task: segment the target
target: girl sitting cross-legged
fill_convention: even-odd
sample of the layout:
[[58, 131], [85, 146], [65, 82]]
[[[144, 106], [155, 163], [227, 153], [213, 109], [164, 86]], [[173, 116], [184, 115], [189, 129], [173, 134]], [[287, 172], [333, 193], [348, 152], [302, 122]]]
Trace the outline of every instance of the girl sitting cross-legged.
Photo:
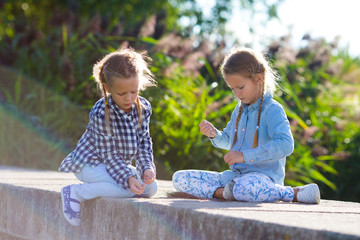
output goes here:
[[173, 176], [173, 185], [178, 191], [183, 192], [199, 197], [254, 202], [271, 202], [278, 201], [312, 203], [320, 203], [320, 192], [316, 183], [297, 187], [284, 186], [285, 168], [286, 157], [291, 154], [294, 148], [294, 143], [288, 119], [282, 107], [272, 96], [276, 86], [276, 79], [273, 70], [269, 67], [268, 63], [262, 55], [248, 48], [234, 48], [226, 57], [221, 67], [222, 73], [226, 82], [240, 102], [235, 108], [227, 125], [223, 131], [219, 131], [209, 122], [205, 120], [200, 124], [200, 132], [208, 137], [215, 147], [230, 150], [224, 156], [224, 161], [230, 166], [230, 170], [221, 173], [208, 171], [194, 170], [183, 170], [175, 172]]

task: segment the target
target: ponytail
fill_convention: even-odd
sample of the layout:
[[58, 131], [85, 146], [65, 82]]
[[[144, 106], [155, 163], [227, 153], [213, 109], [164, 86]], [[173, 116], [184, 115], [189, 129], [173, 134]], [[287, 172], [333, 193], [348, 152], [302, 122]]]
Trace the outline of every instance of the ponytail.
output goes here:
[[136, 105], [138, 113], [138, 122], [141, 129], [142, 126], [142, 110], [141, 112], [142, 108], [142, 104], [140, 103], [139, 96], [138, 96], [136, 100]]
[[230, 147], [230, 151], [234, 146], [237, 140], [237, 134], [238, 124], [240, 120], [243, 109], [243, 108], [242, 104], [239, 109], [239, 112], [236, 119], [235, 126], [235, 133], [233, 143], [231, 149]]
[[106, 90], [104, 85], [106, 81], [106, 77], [104, 73], [104, 71], [106, 68], [109, 62], [105, 63], [107, 64], [104, 64], [100, 71], [101, 78], [100, 76], [100, 78], [102, 83], [102, 87], [104, 98], [105, 107], [104, 109], [105, 113], [105, 117], [106, 131], [109, 136], [113, 135], [112, 134], [110, 123], [110, 116], [109, 104]]
[[[254, 135], [252, 148], [256, 148], [258, 145], [258, 131], [260, 123], [261, 113], [263, 103], [264, 95], [264, 90], [261, 97], [261, 99], [258, 114], [257, 121], [256, 130]], [[237, 133], [238, 125], [240, 121], [241, 115], [243, 110], [243, 106], [241, 105], [239, 109], [239, 111], [238, 115], [236, 119], [235, 126], [235, 133], [233, 143], [231, 149], [230, 147], [230, 151], [234, 146], [237, 140]]]
[[257, 121], [256, 130], [254, 136], [253, 143], [252, 147], [255, 148], [258, 146], [258, 132], [260, 121], [262, 107], [264, 95], [263, 93], [261, 99], [258, 113], [258, 117]]

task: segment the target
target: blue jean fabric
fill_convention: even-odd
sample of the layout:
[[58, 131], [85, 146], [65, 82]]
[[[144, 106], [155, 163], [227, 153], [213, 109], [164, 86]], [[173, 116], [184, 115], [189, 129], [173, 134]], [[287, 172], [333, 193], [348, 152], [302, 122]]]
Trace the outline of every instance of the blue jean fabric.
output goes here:
[[[76, 196], [80, 201], [92, 199], [99, 197], [120, 197], [125, 198], [138, 196], [130, 191], [130, 189], [124, 189], [121, 185], [117, 184], [113, 178], [107, 173], [105, 164], [100, 164], [95, 167], [85, 165], [79, 173], [75, 173], [75, 175], [79, 180], [85, 182], [82, 184], [76, 184], [71, 186]], [[144, 193], [139, 196], [141, 197], [151, 197], [157, 192], [158, 186], [156, 179], [151, 185], [145, 185], [145, 189]], [[136, 175], [139, 180], [141, 184], [143, 183], [135, 167], [130, 166], [134, 175]]]
[[[271, 178], [264, 174], [259, 172], [250, 172], [252, 173], [239, 174], [231, 181], [235, 182], [233, 193], [236, 200], [250, 202], [267, 202], [284, 201], [289, 202], [293, 200], [294, 196], [294, 192], [292, 187], [276, 184]], [[181, 192], [185, 192], [198, 197], [213, 198], [213, 195], [216, 189], [224, 187], [228, 181], [224, 181], [221, 173], [209, 171], [193, 170], [182, 170], [174, 173], [173, 178], [173, 184], [176, 189]]]

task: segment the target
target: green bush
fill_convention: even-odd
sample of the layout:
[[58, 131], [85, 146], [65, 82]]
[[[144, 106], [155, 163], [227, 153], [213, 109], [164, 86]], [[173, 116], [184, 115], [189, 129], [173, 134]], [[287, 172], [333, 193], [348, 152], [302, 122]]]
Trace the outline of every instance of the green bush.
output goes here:
[[[117, 17], [116, 8], [104, 11], [102, 3], [93, 2], [78, 9], [70, 5], [70, 16], [65, 10], [71, 2], [43, 1], [30, 5], [30, 11], [22, 11], [23, 1], [10, 4], [1, 3], [0, 17], [3, 23], [0, 27], [0, 63], [6, 67], [0, 67], [0, 108], [1, 144], [1, 164], [10, 164], [55, 170], [66, 154], [73, 149], [85, 129], [89, 110], [99, 97], [91, 75], [92, 65], [105, 54], [120, 47], [131, 46], [140, 51], [147, 50], [152, 58], [151, 69], [156, 75], [158, 87], [149, 88], [142, 95], [151, 101], [153, 112], [150, 125], [154, 146], [154, 155], [158, 166], [166, 172], [161, 177], [169, 178], [174, 171], [191, 168], [222, 171], [228, 168], [222, 159], [225, 151], [214, 148], [208, 139], [199, 133], [199, 124], [204, 119], [210, 120], [219, 130], [225, 127], [236, 104], [235, 100], [217, 70], [224, 51], [220, 44], [212, 43], [213, 48], [207, 47], [206, 41], [198, 42], [175, 33], [165, 32], [140, 35], [141, 29], [159, 29], [174, 20], [153, 23], [145, 21], [149, 15], [134, 19], [129, 25]], [[319, 184], [324, 198], [360, 201], [360, 190], [356, 180], [356, 173], [360, 171], [359, 160], [359, 129], [360, 117], [359, 100], [360, 59], [349, 57], [346, 50], [342, 51], [332, 44], [310, 38], [302, 49], [295, 49], [286, 45], [286, 41], [280, 40], [268, 48], [268, 54], [281, 76], [280, 88], [274, 96], [284, 107], [289, 118], [295, 141], [295, 152], [288, 158], [286, 184], [298, 185], [315, 181]], [[100, 4], [101, 15], [89, 7]], [[58, 13], [54, 15], [49, 14], [49, 8], [56, 8]]]

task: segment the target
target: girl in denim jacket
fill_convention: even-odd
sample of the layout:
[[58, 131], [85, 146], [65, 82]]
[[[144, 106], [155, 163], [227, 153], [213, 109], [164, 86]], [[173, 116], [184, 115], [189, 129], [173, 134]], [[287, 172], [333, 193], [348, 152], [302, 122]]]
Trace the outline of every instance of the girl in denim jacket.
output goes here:
[[231, 169], [221, 173], [208, 171], [194, 170], [184, 170], [175, 172], [173, 176], [173, 184], [178, 191], [188, 193], [198, 197], [254, 202], [272, 202], [277, 201], [313, 203], [320, 203], [320, 192], [317, 185], [313, 184], [297, 187], [284, 186], [285, 168], [286, 157], [291, 154], [294, 148], [294, 142], [287, 117], [282, 107], [272, 96], [276, 86], [276, 76], [263, 56], [248, 48], [235, 48], [226, 56], [221, 68], [222, 73], [226, 82], [240, 102], [232, 113], [231, 118], [224, 130], [220, 131], [209, 122], [205, 120], [200, 124], [200, 132], [211, 139], [213, 146], [230, 150], [224, 157], [224, 161], [229, 165]]

